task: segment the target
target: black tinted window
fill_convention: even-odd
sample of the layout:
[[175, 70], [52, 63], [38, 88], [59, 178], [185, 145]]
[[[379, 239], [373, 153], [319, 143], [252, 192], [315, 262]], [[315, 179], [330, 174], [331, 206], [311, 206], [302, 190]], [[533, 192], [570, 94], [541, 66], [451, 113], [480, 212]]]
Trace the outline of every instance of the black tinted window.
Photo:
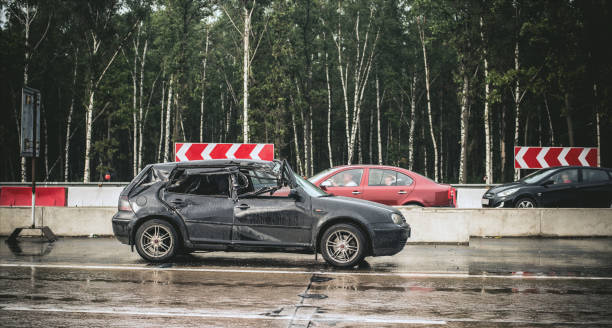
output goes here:
[[185, 173], [180, 174], [168, 188], [168, 191], [180, 193], [209, 196], [229, 196], [229, 182], [227, 174], [192, 175], [188, 175]]
[[609, 177], [605, 170], [585, 169], [583, 169], [583, 182], [587, 183], [592, 182], [604, 182], [609, 180]]
[[551, 176], [550, 179], [551, 180], [556, 184], [562, 184], [577, 183], [578, 181], [578, 169], [568, 169], [559, 172]]

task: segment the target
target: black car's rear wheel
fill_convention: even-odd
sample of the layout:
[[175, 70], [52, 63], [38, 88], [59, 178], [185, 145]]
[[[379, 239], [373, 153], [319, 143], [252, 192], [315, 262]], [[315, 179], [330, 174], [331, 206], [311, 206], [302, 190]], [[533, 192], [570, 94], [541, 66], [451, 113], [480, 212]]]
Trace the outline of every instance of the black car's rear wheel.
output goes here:
[[535, 208], [536, 206], [536, 202], [529, 198], [522, 198], [518, 200], [515, 205], [516, 208]]
[[157, 219], [153, 219], [146, 222], [139, 227], [136, 233], [136, 247], [140, 256], [149, 261], [156, 262], [163, 262], [172, 258], [177, 252], [178, 245], [177, 244], [178, 239], [176, 231], [172, 225], [165, 221]]
[[327, 229], [321, 239], [320, 250], [325, 260], [330, 264], [337, 267], [351, 267], [357, 265], [364, 259], [366, 246], [367, 242], [361, 230], [352, 224], [336, 224]]

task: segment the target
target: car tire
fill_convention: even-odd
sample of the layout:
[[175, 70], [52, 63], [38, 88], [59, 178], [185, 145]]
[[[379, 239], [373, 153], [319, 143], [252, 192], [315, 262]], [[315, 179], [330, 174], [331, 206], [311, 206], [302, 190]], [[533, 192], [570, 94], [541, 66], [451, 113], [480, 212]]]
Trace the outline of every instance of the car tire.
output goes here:
[[326, 230], [323, 235], [319, 247], [322, 255], [326, 262], [335, 267], [352, 267], [360, 263], [365, 257], [367, 246], [367, 241], [362, 231], [354, 225], [342, 223], [333, 225]]
[[175, 256], [179, 247], [178, 240], [178, 235], [172, 225], [165, 221], [157, 219], [152, 219], [142, 224], [136, 232], [135, 241], [137, 251], [141, 257], [150, 262], [166, 262]]
[[525, 198], [521, 198], [517, 200], [515, 204], [515, 208], [536, 208], [537, 206], [534, 200], [530, 198], [526, 197]]

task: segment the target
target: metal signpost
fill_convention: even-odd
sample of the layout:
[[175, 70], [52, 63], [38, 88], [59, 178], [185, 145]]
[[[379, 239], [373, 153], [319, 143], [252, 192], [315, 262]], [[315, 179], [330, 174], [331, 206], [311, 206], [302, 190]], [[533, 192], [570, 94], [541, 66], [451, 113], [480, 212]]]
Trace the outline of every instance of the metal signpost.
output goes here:
[[19, 227], [14, 230], [7, 240], [7, 242], [15, 242], [22, 230], [29, 229], [37, 229], [41, 231], [41, 237], [50, 242], [54, 242], [57, 238], [48, 226], [36, 226], [35, 216], [36, 186], [36, 178], [35, 169], [36, 159], [39, 155], [40, 151], [40, 110], [41, 98], [40, 91], [25, 86], [22, 90], [21, 132], [21, 157], [31, 157], [32, 169], [32, 194], [31, 225], [26, 227]]

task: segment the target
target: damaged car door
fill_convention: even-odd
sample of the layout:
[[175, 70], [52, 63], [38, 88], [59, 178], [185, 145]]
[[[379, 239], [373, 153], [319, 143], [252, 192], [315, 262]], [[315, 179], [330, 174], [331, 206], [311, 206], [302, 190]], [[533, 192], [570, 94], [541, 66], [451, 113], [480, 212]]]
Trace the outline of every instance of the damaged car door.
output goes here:
[[226, 171], [217, 169], [177, 169], [163, 195], [164, 201], [178, 213], [180, 214], [186, 225], [190, 241], [196, 243], [230, 243], [233, 220], [234, 201], [230, 193], [230, 173]]
[[268, 172], [262, 172], [255, 170], [247, 170], [244, 174], [248, 179], [248, 185], [240, 190], [238, 190], [237, 201], [234, 208], [234, 229], [232, 235], [233, 243], [239, 245], [301, 247], [309, 247], [311, 240], [312, 218], [310, 214], [310, 198], [306, 195], [302, 195], [296, 190], [290, 190], [290, 186], [278, 181], [278, 177]]

